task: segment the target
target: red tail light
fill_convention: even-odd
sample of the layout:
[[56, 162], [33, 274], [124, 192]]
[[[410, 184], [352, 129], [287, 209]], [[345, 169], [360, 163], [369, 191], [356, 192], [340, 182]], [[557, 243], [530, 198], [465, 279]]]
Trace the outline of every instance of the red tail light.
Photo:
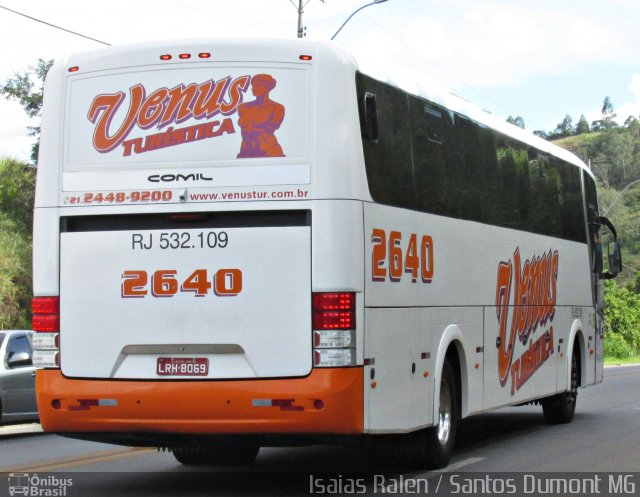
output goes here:
[[59, 297], [34, 297], [32, 300], [32, 311], [33, 315], [32, 322], [32, 330], [40, 332], [58, 332], [60, 328], [60, 301]]
[[313, 330], [346, 330], [355, 329], [356, 325], [355, 320], [355, 293], [347, 292], [342, 293], [313, 293]]

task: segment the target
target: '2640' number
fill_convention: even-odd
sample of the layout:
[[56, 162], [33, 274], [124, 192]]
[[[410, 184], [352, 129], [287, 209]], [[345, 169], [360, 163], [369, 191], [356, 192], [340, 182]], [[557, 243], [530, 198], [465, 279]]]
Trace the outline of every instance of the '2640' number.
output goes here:
[[372, 280], [377, 281], [386, 281], [387, 277], [392, 281], [396, 282], [400, 281], [405, 273], [409, 274], [413, 283], [417, 282], [419, 278], [426, 283], [432, 282], [434, 274], [434, 259], [433, 238], [428, 235], [422, 235], [418, 245], [418, 237], [415, 233], [411, 233], [408, 238], [408, 244], [403, 252], [402, 233], [398, 231], [391, 231], [387, 234], [386, 230], [374, 228], [372, 232]]
[[152, 297], [172, 297], [179, 292], [192, 292], [197, 297], [202, 297], [212, 292], [219, 296], [237, 296], [242, 290], [242, 271], [238, 269], [220, 269], [216, 271], [210, 281], [208, 271], [204, 269], [197, 269], [180, 283], [176, 270], [157, 270], [150, 275], [146, 270], [127, 270], [123, 272], [122, 277], [121, 294], [123, 298], [144, 298], [151, 292]]

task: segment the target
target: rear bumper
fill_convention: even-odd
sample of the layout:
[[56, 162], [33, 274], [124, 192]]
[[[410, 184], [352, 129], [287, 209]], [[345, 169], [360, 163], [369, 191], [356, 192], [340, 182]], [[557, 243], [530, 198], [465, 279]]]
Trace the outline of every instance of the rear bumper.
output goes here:
[[[37, 370], [36, 385], [41, 425], [46, 432], [71, 433], [85, 432], [231, 435], [290, 434], [333, 434], [354, 435], [363, 433], [364, 411], [363, 368], [345, 368], [341, 369], [314, 369], [310, 375], [304, 378], [259, 380], [209, 381], [151, 381], [76, 379], [64, 377], [59, 370]], [[290, 406], [269, 405], [270, 399], [291, 399]]]

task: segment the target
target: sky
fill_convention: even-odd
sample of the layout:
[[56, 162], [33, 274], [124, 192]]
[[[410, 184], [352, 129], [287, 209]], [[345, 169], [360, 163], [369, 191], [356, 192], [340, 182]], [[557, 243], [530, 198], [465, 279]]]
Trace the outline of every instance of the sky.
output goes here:
[[[374, 62], [401, 81], [405, 78], [434, 80], [500, 118], [522, 116], [527, 130], [551, 131], [569, 114], [575, 124], [583, 113], [590, 122], [599, 118], [605, 95], [610, 97], [621, 125], [629, 115], [640, 115], [640, 0], [388, 0], [357, 12], [334, 39], [361, 61]], [[0, 0], [1, 6], [113, 45], [177, 38], [221, 36], [296, 38], [299, 0], [111, 0], [104, 2], [85, 0]], [[34, 65], [39, 58], [52, 59], [68, 53], [99, 49], [105, 45], [43, 24], [0, 8], [0, 83]], [[303, 19], [308, 39], [329, 39], [353, 11], [373, 0], [305, 0]], [[29, 120], [18, 103], [0, 100], [0, 155], [28, 161], [33, 138], [28, 135], [27, 126], [39, 124], [37, 120]]]

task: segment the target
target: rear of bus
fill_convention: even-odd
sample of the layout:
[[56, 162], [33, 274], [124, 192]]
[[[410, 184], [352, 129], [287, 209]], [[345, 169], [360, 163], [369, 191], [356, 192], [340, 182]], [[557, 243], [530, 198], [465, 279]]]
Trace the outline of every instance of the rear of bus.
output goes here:
[[222, 436], [250, 437], [258, 445], [356, 435], [363, 433], [363, 258], [362, 201], [367, 199], [355, 94], [355, 63], [331, 44], [256, 40], [203, 40], [113, 48], [71, 56], [56, 63], [47, 77], [35, 209], [33, 322], [39, 411], [44, 430], [81, 438], [133, 445], [196, 447], [203, 441]]

